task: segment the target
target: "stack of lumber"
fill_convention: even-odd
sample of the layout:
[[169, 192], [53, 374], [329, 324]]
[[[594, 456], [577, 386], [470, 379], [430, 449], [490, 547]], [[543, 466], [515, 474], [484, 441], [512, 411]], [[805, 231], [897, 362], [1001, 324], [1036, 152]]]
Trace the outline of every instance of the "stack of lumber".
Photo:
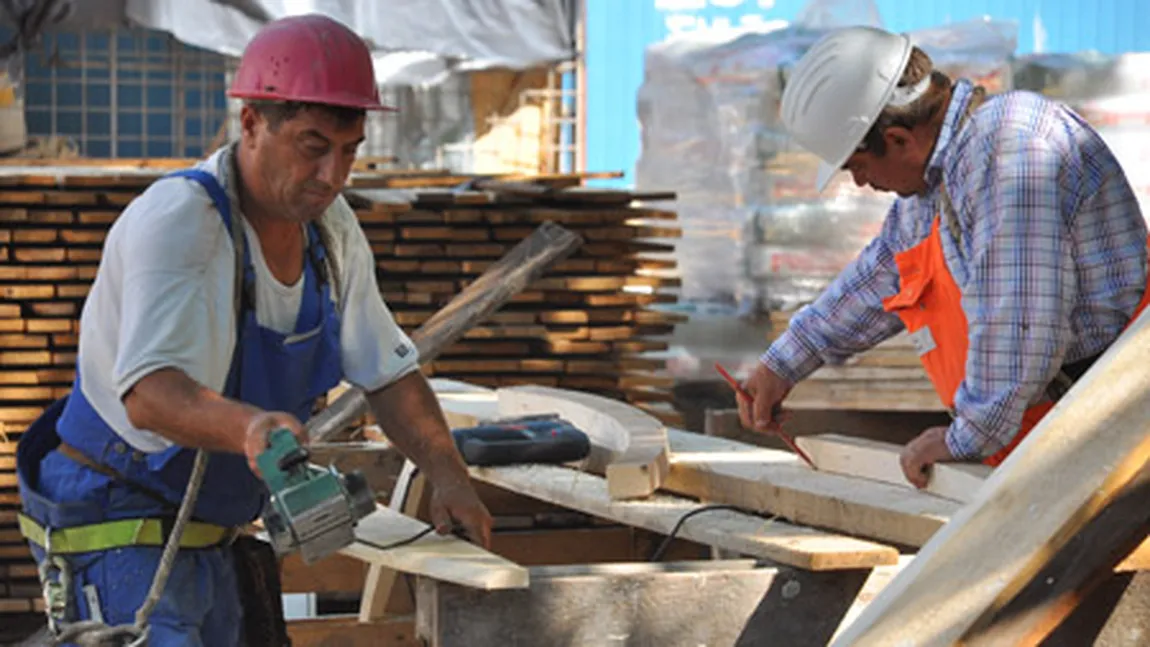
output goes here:
[[[379, 286], [400, 325], [410, 332], [541, 223], [550, 220], [582, 235], [586, 243], [570, 257], [552, 268], [524, 292], [423, 369], [429, 375], [458, 378], [493, 387], [514, 384], [542, 384], [590, 391], [631, 402], [675, 422], [662, 360], [651, 357], [664, 349], [678, 317], [658, 310], [658, 304], [676, 301], [677, 280], [667, 238], [677, 236], [672, 211], [632, 206], [635, 200], [673, 198], [668, 195], [638, 195], [623, 191], [592, 190], [581, 186], [587, 175], [558, 175], [463, 188], [463, 183], [478, 179], [441, 172], [361, 172], [354, 173], [348, 194], [376, 255]], [[123, 208], [150, 183], [177, 164], [161, 160], [105, 166], [86, 160], [64, 166], [0, 164], [0, 562], [0, 610], [28, 611], [37, 597], [29, 559], [16, 530], [14, 515], [19, 503], [15, 485], [14, 449], [21, 432], [46, 406], [69, 390], [73, 376], [80, 311], [98, 267], [104, 236]]]
[[[875, 411], [945, 411], [924, 370], [911, 341], [904, 331], [870, 350], [850, 358], [843, 365], [822, 367], [794, 388], [786, 402], [789, 409], [825, 409]], [[771, 312], [768, 342], [772, 341], [785, 331], [793, 312]]]
[[542, 198], [487, 204], [459, 203], [460, 196], [427, 192], [408, 205], [372, 202], [358, 214], [380, 264], [379, 285], [400, 326], [411, 331], [420, 325], [540, 224], [550, 220], [583, 236], [585, 243], [570, 257], [552, 266], [540, 279], [426, 367], [429, 375], [461, 379], [491, 387], [529, 383], [585, 390], [641, 404], [666, 413], [670, 380], [662, 374], [663, 360], [643, 356], [668, 348], [661, 338], [671, 333], [680, 316], [650, 307], [676, 300], [666, 289], [677, 286], [678, 279], [667, 275], [674, 261], [647, 256], [671, 251], [669, 245], [651, 240], [678, 234], [665, 224], [673, 212], [628, 207], [629, 194], [599, 193], [552, 202]]

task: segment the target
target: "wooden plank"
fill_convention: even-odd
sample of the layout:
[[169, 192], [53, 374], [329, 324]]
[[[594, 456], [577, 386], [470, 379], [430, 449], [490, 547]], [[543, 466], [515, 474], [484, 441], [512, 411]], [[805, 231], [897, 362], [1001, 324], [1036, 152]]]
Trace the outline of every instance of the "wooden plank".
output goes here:
[[311, 593], [358, 592], [362, 590], [369, 565], [362, 561], [345, 555], [333, 555], [313, 564], [305, 564], [298, 553], [291, 553], [281, 561], [281, 588], [283, 593]]
[[[360, 622], [370, 622], [383, 619], [390, 607], [394, 607], [393, 598], [399, 572], [379, 564], [370, 564], [364, 582], [359, 614]], [[389, 509], [399, 512], [413, 518], [419, 518], [420, 509], [424, 504], [427, 493], [425, 477], [417, 472], [415, 464], [409, 460], [405, 460], [389, 503]], [[403, 612], [410, 611], [404, 608]]]
[[[896, 444], [837, 434], [819, 434], [795, 438], [798, 446], [809, 455], [819, 471], [870, 479], [904, 487], [913, 487], [905, 478], [898, 460], [902, 447]], [[967, 463], [940, 463], [933, 466], [928, 484], [924, 491], [956, 501], [967, 502], [975, 497], [983, 483], [992, 473], [992, 468], [983, 464]]]
[[[523, 289], [551, 263], [571, 255], [582, 242], [578, 236], [558, 226], [545, 224], [537, 229], [530, 238], [517, 245], [486, 273], [470, 285], [441, 310], [436, 313], [411, 335], [421, 364], [434, 360], [440, 352], [462, 337], [468, 328], [487, 318], [513, 295]], [[318, 440], [344, 426], [343, 419], [353, 417], [367, 409], [366, 397], [354, 388], [306, 423], [310, 435]]]
[[1115, 568], [1115, 572], [1119, 573], [1137, 571], [1150, 571], [1150, 537], [1147, 537]]
[[357, 541], [349, 547], [342, 549], [341, 553], [367, 562], [403, 572], [421, 575], [479, 589], [521, 588], [527, 586], [528, 576], [527, 570], [452, 535], [440, 535], [433, 532], [409, 544], [388, 548], [392, 544], [409, 539], [430, 526], [420, 521], [379, 505], [375, 512], [359, 521], [356, 530]]
[[1070, 540], [1020, 593], [991, 617], [975, 625], [963, 638], [963, 645], [992, 647], [998, 645], [1037, 646], [1059, 627], [1081, 602], [1113, 575], [1116, 565], [1146, 538], [1150, 528], [1150, 463], [1148, 463], [1122, 493]]
[[[809, 570], [835, 570], [864, 568], [897, 562], [898, 552], [892, 547], [732, 511], [716, 510], [699, 514], [686, 521], [680, 528], [679, 536], [698, 542], [768, 559]], [[684, 498], [658, 494], [639, 500], [617, 500], [608, 495], [608, 481], [596, 475], [563, 467], [547, 465], [471, 468], [473, 478], [552, 503], [667, 535], [684, 515], [700, 508], [702, 504]]]
[[669, 471], [668, 448], [665, 425], [643, 411], [619, 401], [587, 393], [536, 386], [501, 388], [497, 394], [499, 415], [504, 417], [528, 414], [556, 413], [590, 436], [592, 442], [610, 452], [606, 473], [612, 499], [644, 498], [660, 488]]
[[[647, 559], [651, 550], [662, 536], [637, 530], [629, 526], [605, 526], [603, 527], [511, 530], [493, 531], [491, 552], [523, 566], [621, 562]], [[283, 593], [359, 593], [365, 589], [364, 584], [369, 568], [364, 562], [342, 555], [336, 555], [311, 565], [304, 564], [296, 553], [283, 559], [281, 580]], [[493, 490], [499, 489], [476, 480], [477, 487]], [[527, 499], [539, 506], [554, 507], [535, 499]], [[27, 577], [36, 578], [35, 568], [30, 566]], [[680, 546], [699, 546], [688, 542], [676, 542]], [[680, 548], [677, 552], [684, 559], [685, 548]], [[0, 578], [5, 574], [0, 565]], [[667, 559], [679, 558], [672, 554]]]
[[1150, 463], [1150, 436], [1145, 432], [1150, 418], [1150, 374], [1144, 369], [1150, 362], [1150, 317], [1142, 313], [987, 480], [976, 499], [965, 505], [843, 634], [835, 644], [858, 646], [911, 642], [921, 646], [953, 644], [972, 627], [999, 610], [1025, 587], [1057, 552]]
[[672, 449], [671, 471], [663, 489], [708, 500], [728, 502], [750, 510], [778, 514], [794, 523], [806, 524], [910, 546], [922, 546], [959, 509], [959, 503], [910, 489], [834, 474], [813, 471], [792, 452], [751, 446], [738, 442], [670, 429], [667, 436]]
[[294, 619], [287, 622], [287, 631], [293, 647], [421, 647], [424, 643], [416, 637], [413, 618], [409, 617], [390, 619], [384, 622], [362, 623], [353, 615], [334, 616], [300, 619]]

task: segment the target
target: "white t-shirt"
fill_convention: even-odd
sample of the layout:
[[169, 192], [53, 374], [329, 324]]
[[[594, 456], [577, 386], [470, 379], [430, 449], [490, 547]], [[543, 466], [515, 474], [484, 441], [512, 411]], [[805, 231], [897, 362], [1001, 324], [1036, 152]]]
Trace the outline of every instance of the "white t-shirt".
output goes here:
[[[212, 390], [223, 391], [235, 344], [234, 293], [235, 252], [230, 236], [205, 189], [189, 179], [173, 178], [155, 182], [125, 209], [108, 233], [98, 273], [81, 314], [79, 345], [81, 383], [84, 395], [105, 421], [134, 448], [150, 453], [172, 446], [170, 440], [131, 425], [121, 399], [140, 379], [161, 368], [177, 368]], [[339, 272], [342, 366], [347, 381], [371, 392], [418, 368], [414, 344], [395, 322], [377, 287], [374, 256], [352, 209], [340, 195], [321, 217]], [[256, 313], [259, 324], [285, 334], [293, 331], [302, 295], [303, 279], [290, 286], [276, 281], [265, 263], [254, 230], [243, 220], [255, 273]], [[231, 148], [224, 148], [196, 166], [217, 177], [230, 197], [233, 217], [241, 217], [231, 176]]]

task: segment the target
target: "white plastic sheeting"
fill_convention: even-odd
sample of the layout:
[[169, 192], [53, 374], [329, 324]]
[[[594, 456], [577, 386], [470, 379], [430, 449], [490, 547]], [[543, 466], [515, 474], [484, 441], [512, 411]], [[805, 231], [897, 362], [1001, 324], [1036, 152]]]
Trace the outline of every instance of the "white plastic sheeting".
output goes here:
[[452, 69], [461, 70], [500, 67], [521, 69], [573, 58], [576, 0], [351, 0], [125, 0], [125, 16], [141, 26], [170, 32], [182, 42], [236, 57], [265, 20], [307, 13], [322, 13], [343, 22], [367, 40], [376, 52], [376, 76], [381, 84], [433, 83]]
[[[321, 13], [342, 21], [373, 45], [377, 78], [382, 85], [433, 84], [452, 72], [497, 67], [524, 69], [571, 59], [576, 55], [575, 28], [584, 0], [72, 0], [70, 17], [58, 26], [68, 28], [106, 28], [127, 24], [168, 32], [180, 41], [229, 56], [238, 56], [259, 27], [270, 19], [307, 13]], [[20, 15], [46, 0], [0, 0], [0, 25], [10, 24], [10, 15]]]

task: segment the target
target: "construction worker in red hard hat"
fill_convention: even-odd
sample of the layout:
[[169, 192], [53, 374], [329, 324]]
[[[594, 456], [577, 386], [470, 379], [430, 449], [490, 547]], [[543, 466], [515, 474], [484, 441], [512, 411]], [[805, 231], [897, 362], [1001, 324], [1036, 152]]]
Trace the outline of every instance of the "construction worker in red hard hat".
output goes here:
[[[275, 588], [278, 568], [265, 543], [236, 538], [238, 529], [257, 519], [269, 497], [255, 464], [272, 430], [286, 427], [306, 445], [304, 426], [318, 398], [344, 380], [365, 390], [372, 412], [401, 452], [418, 466], [433, 488], [430, 515], [441, 533], [459, 526], [477, 544], [489, 546], [491, 518], [474, 490], [433, 392], [418, 369], [416, 347], [397, 325], [379, 294], [372, 251], [342, 190], [364, 136], [365, 112], [381, 109], [369, 49], [353, 31], [328, 17], [308, 15], [273, 21], [259, 31], [244, 52], [229, 95], [243, 100], [240, 138], [195, 166], [155, 182], [124, 210], [107, 237], [100, 268], [82, 314], [75, 384], [69, 396], [53, 405], [21, 437], [18, 466], [24, 508], [20, 523], [40, 565], [51, 627], [75, 633], [85, 620], [112, 628], [132, 626], [157, 572], [162, 546], [185, 495], [197, 449], [209, 452], [204, 476], [161, 597], [147, 619], [147, 645], [265, 645], [240, 634], [245, 619], [270, 634], [266, 621], [283, 618]], [[241, 586], [254, 580], [251, 591], [241, 596]]]
[[754, 402], [740, 402], [741, 421], [750, 428], [768, 429], [792, 387], [824, 364], [838, 363], [906, 330], [936, 391], [953, 418], [949, 425], [928, 428], [905, 446], [900, 459], [905, 478], [919, 488], [928, 485], [930, 465], [945, 461], [975, 461], [997, 466], [1147, 305], [1147, 226], [1119, 162], [1098, 134], [1068, 107], [1031, 92], [1014, 91], [991, 97], [966, 79], [953, 80], [933, 67], [930, 57], [904, 36], [871, 28], [851, 26], [825, 35], [799, 61], [785, 87], [780, 116], [796, 143], [822, 160], [816, 184], [821, 191], [838, 171], [848, 171], [857, 185], [898, 194], [879, 234], [812, 304], [796, 313], [785, 332], [768, 348], [745, 385]]

